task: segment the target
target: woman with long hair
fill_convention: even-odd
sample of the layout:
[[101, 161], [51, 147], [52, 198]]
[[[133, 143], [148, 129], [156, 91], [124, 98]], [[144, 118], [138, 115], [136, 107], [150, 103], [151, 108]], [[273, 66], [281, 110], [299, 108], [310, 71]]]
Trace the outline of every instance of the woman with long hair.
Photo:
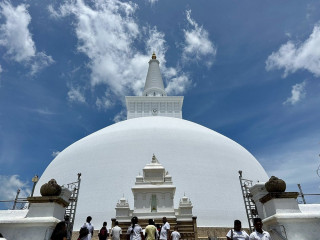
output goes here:
[[55, 228], [51, 236], [50, 240], [67, 240], [67, 234], [66, 223], [63, 221], [62, 221], [58, 223]]

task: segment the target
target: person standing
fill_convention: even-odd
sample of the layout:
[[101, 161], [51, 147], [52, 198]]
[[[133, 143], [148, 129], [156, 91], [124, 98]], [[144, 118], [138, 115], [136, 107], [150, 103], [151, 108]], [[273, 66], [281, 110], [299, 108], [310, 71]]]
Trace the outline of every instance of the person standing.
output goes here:
[[170, 234], [170, 224], [168, 222], [166, 217], [163, 217], [163, 224], [161, 228], [160, 235], [160, 240], [169, 240]]
[[71, 240], [72, 224], [70, 221], [70, 217], [69, 215], [65, 215], [64, 219], [65, 221], [67, 233], [67, 240]]
[[151, 219], [150, 218], [148, 222], [149, 224], [145, 229], [145, 239], [148, 240], [156, 240], [158, 237], [157, 229], [154, 225], [154, 221]]
[[179, 240], [181, 237], [180, 233], [178, 231], [178, 226], [176, 226], [175, 225], [174, 230], [171, 234], [171, 240]]
[[250, 235], [249, 239], [252, 240], [273, 240], [268, 232], [263, 230], [262, 228], [263, 224], [261, 218], [255, 218], [254, 221], [255, 232], [254, 230]]
[[120, 237], [122, 233], [122, 229], [117, 225], [119, 224], [118, 221], [115, 221], [115, 228], [114, 226], [111, 230], [111, 234], [112, 240], [120, 240]]
[[91, 223], [92, 217], [90, 216], [88, 216], [86, 220], [86, 224], [85, 222], [82, 228], [87, 228], [88, 230], [88, 235], [87, 233], [86, 237], [81, 238], [81, 240], [91, 240], [93, 235], [94, 230], [94, 226]]
[[138, 223], [138, 219], [135, 215], [131, 220], [132, 225], [128, 228], [127, 233], [127, 240], [144, 240], [143, 232], [141, 226], [140, 227]]
[[98, 236], [99, 238], [99, 240], [106, 240], [108, 238], [109, 234], [107, 227], [107, 222], [103, 222], [103, 225], [99, 232]]
[[235, 220], [234, 223], [234, 229], [232, 229], [226, 234], [227, 240], [247, 240], [249, 239], [249, 235], [243, 230], [240, 229], [242, 228], [241, 221], [239, 220]]

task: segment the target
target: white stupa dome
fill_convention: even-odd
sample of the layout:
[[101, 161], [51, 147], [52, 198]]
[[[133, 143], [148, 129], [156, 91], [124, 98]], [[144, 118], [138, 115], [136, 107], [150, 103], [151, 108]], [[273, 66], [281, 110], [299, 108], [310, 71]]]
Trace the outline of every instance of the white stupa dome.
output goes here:
[[265, 171], [256, 159], [242, 146], [230, 139], [212, 130], [192, 122], [177, 118], [156, 116], [135, 118], [117, 123], [100, 130], [76, 142], [65, 149], [52, 161], [43, 174], [36, 188], [35, 195], [39, 194], [39, 187], [54, 177], [60, 185], [76, 181], [77, 173], [82, 172], [81, 184], [74, 230], [78, 229], [89, 215], [93, 218], [92, 222], [97, 227], [101, 225], [103, 221], [108, 221], [115, 216], [115, 205], [122, 196], [129, 200], [130, 207], [133, 208], [133, 197], [130, 189], [134, 184], [135, 178], [144, 166], [149, 163], [153, 154], [155, 154], [160, 163], [168, 170], [176, 187], [175, 202], [175, 207], [179, 206], [179, 199], [186, 193], [192, 202], [193, 206], [193, 214], [197, 216], [198, 226], [212, 226], [223, 227], [232, 226], [235, 219], [241, 220], [244, 226], [247, 225], [246, 215], [237, 171], [242, 170], [245, 178], [253, 180], [267, 181], [268, 177]]

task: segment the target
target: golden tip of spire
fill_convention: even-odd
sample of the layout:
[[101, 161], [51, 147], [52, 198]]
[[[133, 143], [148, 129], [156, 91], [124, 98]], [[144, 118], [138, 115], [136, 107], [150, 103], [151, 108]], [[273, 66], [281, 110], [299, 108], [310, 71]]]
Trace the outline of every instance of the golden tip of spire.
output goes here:
[[155, 52], [153, 52], [152, 57], [152, 59], [156, 59], [156, 55]]

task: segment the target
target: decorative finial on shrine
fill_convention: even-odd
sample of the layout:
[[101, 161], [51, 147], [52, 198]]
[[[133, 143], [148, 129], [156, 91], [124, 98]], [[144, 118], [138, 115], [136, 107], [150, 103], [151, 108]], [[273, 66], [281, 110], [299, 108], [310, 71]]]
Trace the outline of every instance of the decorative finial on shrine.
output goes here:
[[153, 153], [152, 159], [152, 163], [159, 163], [158, 160], [154, 154]]
[[155, 52], [153, 52], [152, 57], [152, 59], [156, 59], [156, 55]]

